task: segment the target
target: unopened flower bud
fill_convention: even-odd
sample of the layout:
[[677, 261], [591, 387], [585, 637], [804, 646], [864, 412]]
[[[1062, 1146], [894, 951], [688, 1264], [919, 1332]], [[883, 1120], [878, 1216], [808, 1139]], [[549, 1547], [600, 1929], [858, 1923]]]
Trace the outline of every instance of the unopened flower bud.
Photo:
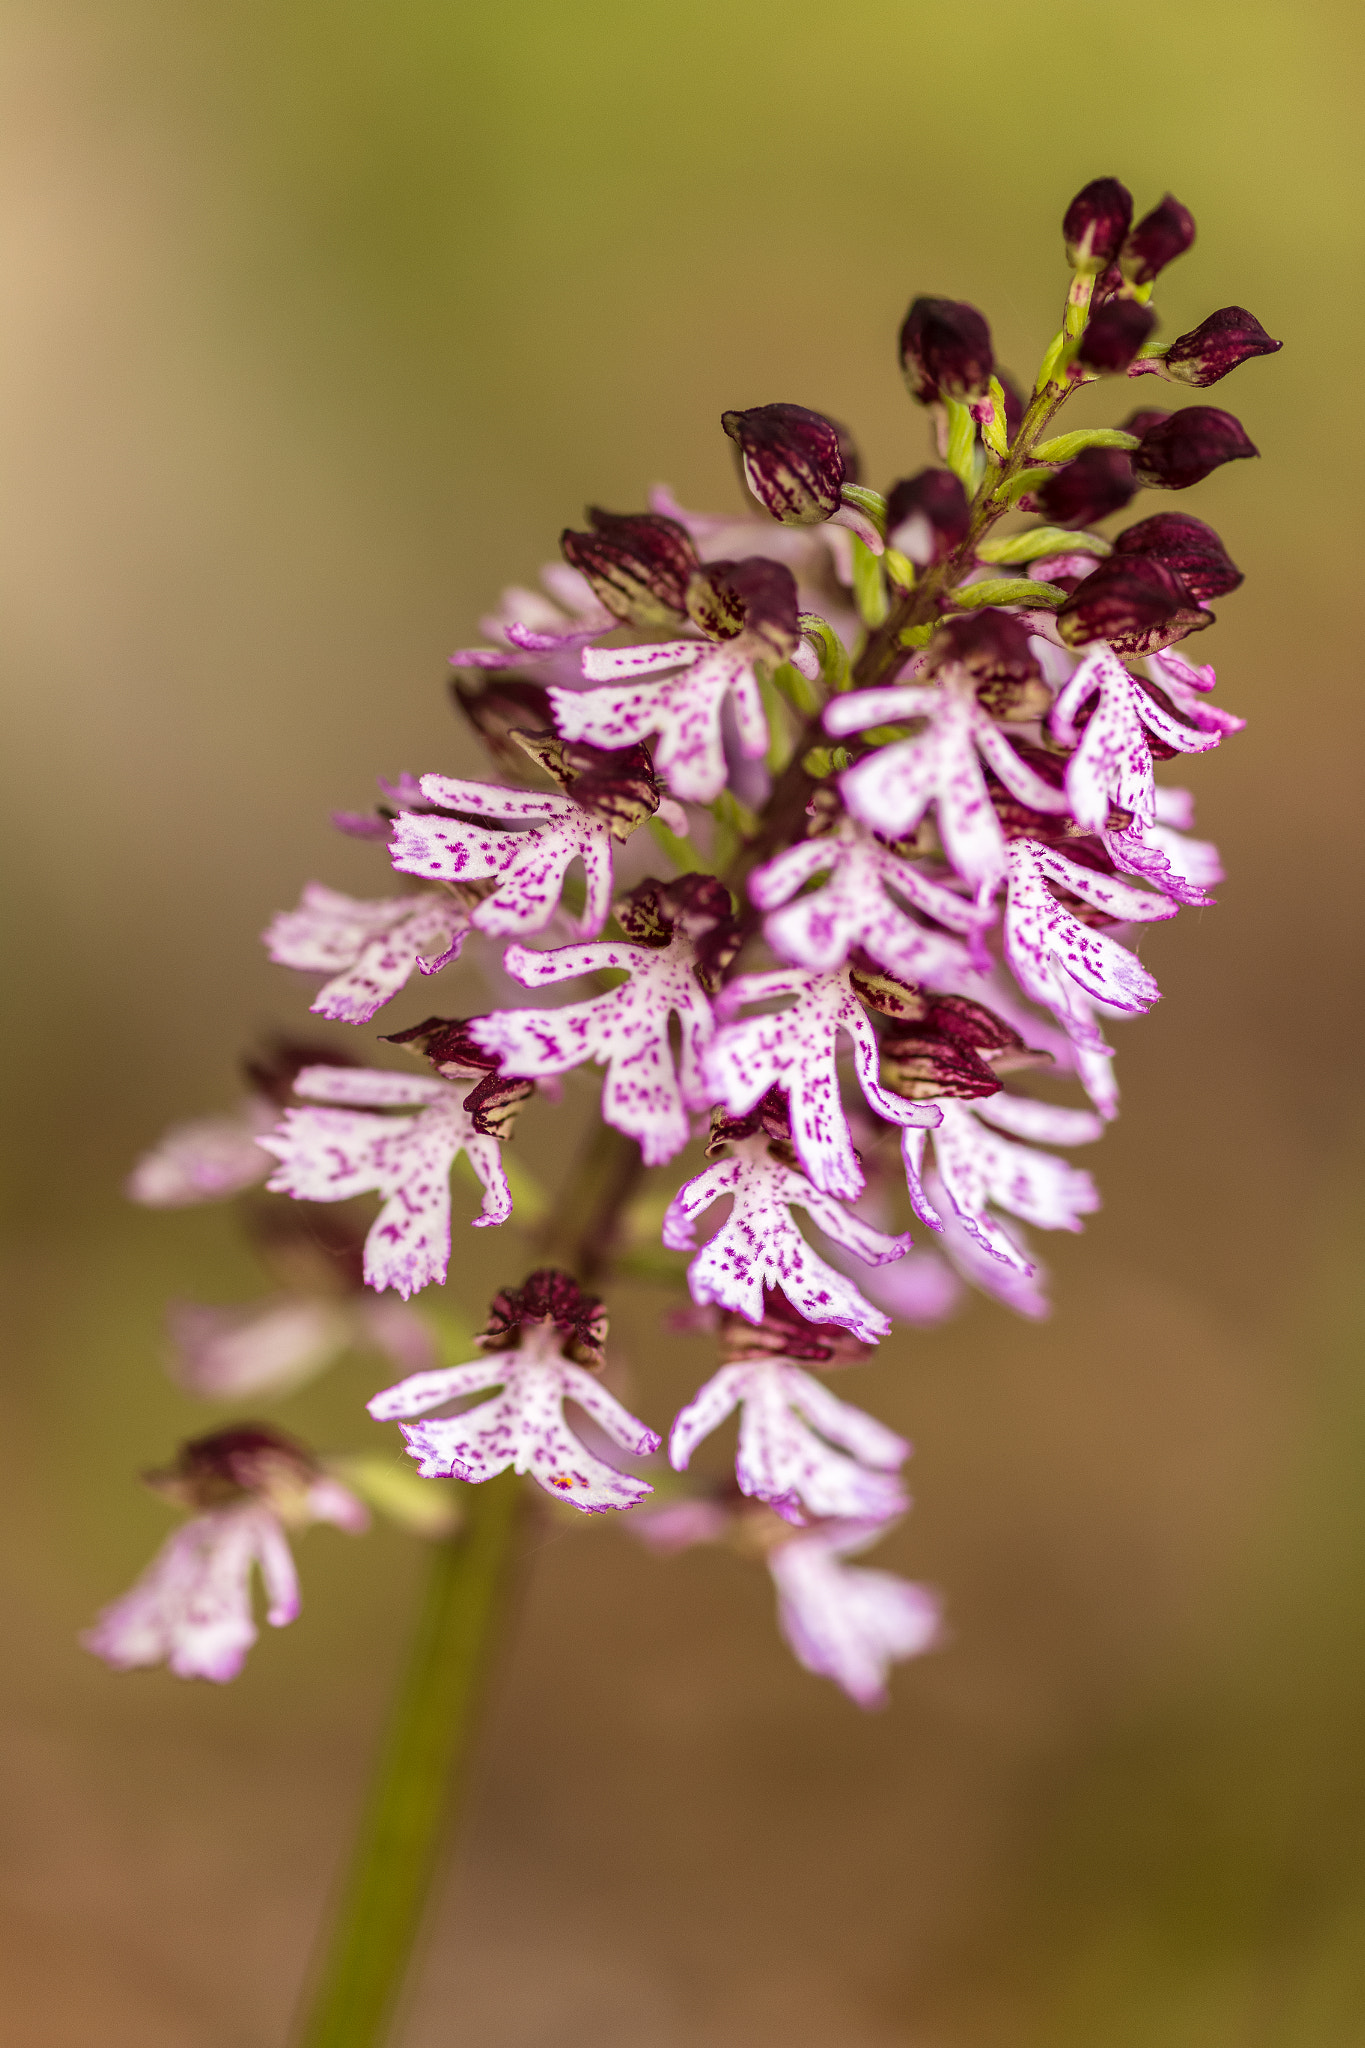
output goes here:
[[849, 479], [845, 455], [846, 436], [827, 418], [800, 405], [780, 403], [739, 411], [726, 411], [721, 418], [722, 428], [740, 449], [747, 486], [768, 512], [783, 524], [803, 526], [823, 522], [840, 508], [842, 485]]
[[1161, 364], [1167, 376], [1197, 388], [1208, 388], [1250, 358], [1277, 352], [1284, 344], [1271, 338], [1256, 318], [1243, 308], [1233, 306], [1217, 310], [1191, 331], [1177, 338], [1165, 352]]
[[1116, 555], [1141, 555], [1161, 562], [1176, 573], [1196, 602], [1203, 603], [1231, 592], [1243, 582], [1243, 575], [1230, 560], [1216, 531], [1204, 522], [1183, 513], [1159, 513], [1119, 533], [1114, 543]]
[[757, 556], [737, 562], [723, 561], [707, 563], [696, 570], [687, 587], [687, 611], [694, 624], [715, 641], [733, 639], [743, 633], [754, 641], [757, 655], [780, 662], [789, 658], [800, 641], [797, 588], [791, 573], [784, 565]]
[[1097, 372], [1112, 374], [1124, 371], [1135, 359], [1156, 325], [1156, 317], [1151, 308], [1134, 300], [1112, 298], [1091, 315], [1078, 349], [1078, 361], [1087, 368]]
[[1106, 640], [1119, 654], [1151, 654], [1214, 622], [1213, 615], [1199, 607], [1178, 575], [1158, 559], [1144, 555], [1113, 555], [1080, 584], [1056, 614], [1058, 632], [1067, 646], [1078, 647]]
[[1123, 450], [1097, 448], [1087, 450], [1066, 464], [1031, 494], [1034, 506], [1050, 523], [1067, 527], [1088, 527], [1128, 504], [1137, 491], [1130, 456]]
[[1259, 453], [1236, 418], [1223, 410], [1196, 405], [1170, 415], [1146, 431], [1131, 458], [1135, 477], [1143, 485], [1182, 490], [1198, 482], [1228, 461], [1252, 457]]
[[1142, 285], [1151, 284], [1166, 265], [1192, 247], [1196, 232], [1193, 217], [1183, 205], [1169, 194], [1133, 227], [1119, 253], [1119, 263], [1124, 276], [1132, 283]]
[[911, 394], [919, 403], [930, 404], [949, 398], [965, 401], [985, 397], [994, 371], [994, 358], [989, 326], [984, 316], [971, 304], [921, 296], [912, 303], [902, 327], [899, 346], [903, 372]]
[[1084, 274], [1099, 275], [1115, 260], [1129, 231], [1133, 209], [1132, 195], [1118, 179], [1106, 177], [1091, 181], [1072, 200], [1062, 220], [1067, 259], [1073, 269]]
[[699, 563], [690, 535], [679, 522], [659, 514], [616, 515], [591, 506], [588, 510], [593, 532], [565, 529], [560, 542], [565, 559], [586, 578], [603, 606], [622, 622], [640, 626], [676, 626], [686, 617], [686, 593], [689, 580]]
[[887, 499], [887, 538], [889, 544], [921, 568], [944, 560], [966, 536], [970, 522], [969, 500], [961, 480], [948, 469], [931, 467], [893, 485]]

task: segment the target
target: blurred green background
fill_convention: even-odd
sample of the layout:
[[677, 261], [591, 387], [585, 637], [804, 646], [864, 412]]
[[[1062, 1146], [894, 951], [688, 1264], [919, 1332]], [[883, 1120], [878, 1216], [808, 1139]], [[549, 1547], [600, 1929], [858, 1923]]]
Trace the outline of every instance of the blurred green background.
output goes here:
[[[19, 2], [3, 9], [0, 230], [9, 1119], [4, 1410], [3, 2035], [27, 2048], [277, 2048], [352, 1814], [421, 1561], [400, 1537], [306, 1539], [303, 1622], [260, 1646], [235, 1688], [111, 1676], [74, 1647], [75, 1630], [140, 1567], [167, 1524], [132, 1476], [205, 1418], [160, 1372], [164, 1298], [249, 1296], [259, 1281], [228, 1213], [131, 1214], [117, 1188], [134, 1152], [171, 1119], [232, 1101], [238, 1050], [264, 1026], [301, 1021], [307, 993], [264, 961], [256, 934], [308, 875], [367, 890], [374, 856], [333, 838], [328, 808], [368, 802], [376, 772], [474, 767], [443, 698], [444, 661], [503, 583], [528, 579], [587, 500], [627, 509], [664, 478], [691, 504], [736, 503], [720, 409], [793, 398], [849, 420], [879, 485], [926, 460], [925, 426], [900, 389], [894, 328], [914, 292], [969, 297], [989, 311], [1003, 360], [1027, 375], [1057, 321], [1062, 206], [1088, 177], [1120, 174], [1144, 207], [1174, 189], [1201, 232], [1158, 296], [1168, 336], [1229, 301], [1249, 305], [1286, 348], [1218, 389], [1262, 449], [1179, 502], [1218, 525], [1249, 581], [1200, 647], [1249, 732], [1184, 773], [1231, 867], [1219, 906], [1149, 940], [1168, 1000], [1120, 1044], [1126, 1115], [1095, 1160], [1107, 1202], [1082, 1241], [1049, 1247], [1058, 1311], [1038, 1329], [981, 1302], [941, 1333], [892, 1341], [863, 1381], [868, 1403], [916, 1439], [917, 1509], [888, 1552], [948, 1595], [950, 1645], [897, 1677], [890, 1712], [867, 1719], [794, 1667], [773, 1631], [766, 1585], [717, 1552], [659, 1564], [597, 1526], [541, 1544], [403, 2041], [699, 2048], [1346, 2048], [1365, 2039], [1365, 1306], [1359, 1062], [1362, 708], [1358, 579], [1361, 40], [1357, 8], [1266, 0], [949, 6], [914, 0], [525, 0], [515, 9], [430, 0]], [[616, 1309], [641, 1411], [658, 1425], [702, 1372], [701, 1348], [653, 1338], [660, 1297], [639, 1288]], [[335, 1447], [364, 1446], [375, 1366], [356, 1360], [278, 1414]], [[508, 1277], [504, 1248], [467, 1237], [454, 1290], [469, 1307]]]

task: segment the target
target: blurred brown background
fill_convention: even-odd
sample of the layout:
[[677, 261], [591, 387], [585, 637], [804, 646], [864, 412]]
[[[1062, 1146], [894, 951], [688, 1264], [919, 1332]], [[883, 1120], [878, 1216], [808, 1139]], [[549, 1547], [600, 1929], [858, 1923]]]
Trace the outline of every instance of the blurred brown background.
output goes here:
[[[129, 1213], [117, 1189], [130, 1157], [169, 1120], [233, 1100], [237, 1052], [263, 1026], [301, 1021], [308, 994], [263, 959], [256, 934], [308, 875], [366, 890], [375, 858], [333, 838], [328, 807], [368, 802], [374, 773], [474, 766], [443, 700], [444, 659], [503, 583], [528, 578], [587, 500], [631, 507], [661, 478], [692, 504], [735, 503], [720, 409], [795, 398], [850, 421], [878, 484], [926, 459], [925, 426], [900, 389], [893, 333], [913, 292], [969, 297], [989, 310], [1003, 359], [1026, 375], [1057, 322], [1061, 208], [1088, 177], [1121, 174], [1144, 207], [1174, 189], [1201, 231], [1158, 295], [1168, 336], [1229, 301], [1250, 305], [1286, 348], [1218, 389], [1263, 451], [1178, 502], [1217, 524], [1249, 580], [1200, 647], [1249, 732], [1185, 773], [1231, 870], [1219, 907], [1148, 941], [1168, 1000], [1120, 1041], [1126, 1115], [1096, 1157], [1107, 1206], [1080, 1241], [1048, 1246], [1058, 1310], [1034, 1329], [981, 1302], [941, 1333], [892, 1341], [862, 1383], [869, 1404], [915, 1437], [918, 1502], [891, 1560], [946, 1591], [952, 1642], [896, 1677], [892, 1709], [869, 1719], [794, 1666], [774, 1634], [766, 1585], [717, 1552], [659, 1564], [595, 1525], [542, 1544], [491, 1707], [468, 1815], [402, 2041], [638, 2048], [1346, 2048], [1365, 2039], [1365, 1309], [1359, 1064], [1362, 704], [1357, 580], [1362, 197], [1358, 10], [1271, 0], [951, 6], [917, 0], [527, 1], [513, 10], [434, 0], [16, 2], [4, 8], [0, 199], [9, 1102], [4, 1489], [0, 2039], [28, 2048], [277, 2048], [353, 1812], [420, 1559], [399, 1536], [306, 1539], [302, 1623], [262, 1644], [231, 1689], [111, 1675], [75, 1648], [75, 1631], [143, 1565], [167, 1521], [132, 1476], [205, 1418], [160, 1372], [165, 1296], [246, 1297], [259, 1281], [228, 1212]], [[701, 1374], [701, 1350], [651, 1336], [662, 1297], [638, 1287], [616, 1309], [642, 1412], [658, 1425]], [[366, 1446], [374, 1365], [357, 1360], [274, 1412], [328, 1445]], [[507, 1277], [505, 1249], [466, 1236], [453, 1289], [470, 1307]]]

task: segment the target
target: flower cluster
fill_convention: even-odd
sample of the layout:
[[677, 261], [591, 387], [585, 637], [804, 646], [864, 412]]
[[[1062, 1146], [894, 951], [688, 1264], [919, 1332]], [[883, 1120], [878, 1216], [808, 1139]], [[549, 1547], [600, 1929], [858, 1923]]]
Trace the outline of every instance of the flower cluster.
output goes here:
[[[542, 1242], [565, 1260], [498, 1294], [474, 1360], [448, 1367], [381, 1337], [411, 1371], [368, 1404], [376, 1421], [398, 1420], [419, 1473], [475, 1485], [510, 1467], [581, 1511], [628, 1510], [656, 1550], [719, 1536], [772, 1570], [783, 1632], [800, 1660], [867, 1705], [883, 1699], [888, 1666], [933, 1642], [938, 1608], [925, 1589], [848, 1562], [905, 1514], [905, 1440], [815, 1377], [862, 1359], [893, 1327], [946, 1315], [967, 1283], [1026, 1316], [1047, 1313], [1044, 1278], [1026, 1231], [1078, 1231], [1100, 1201], [1090, 1174], [1055, 1150], [1094, 1142], [1117, 1110], [1111, 1028], [1159, 999], [1144, 929], [1208, 902], [1221, 870], [1184, 789], [1156, 781], [1159, 763], [1213, 751], [1242, 727], [1183, 648], [1242, 579], [1213, 528], [1184, 512], [1154, 512], [1110, 535], [1098, 529], [1144, 489], [1181, 490], [1256, 449], [1234, 416], [1204, 403], [1131, 412], [1119, 427], [1050, 432], [1070, 393], [1101, 378], [1151, 376], [1201, 391], [1276, 344], [1242, 308], [1223, 308], [1168, 344], [1156, 340], [1155, 282], [1195, 238], [1191, 215], [1169, 195], [1139, 220], [1121, 183], [1102, 177], [1076, 195], [1062, 226], [1072, 277], [1061, 325], [1026, 393], [999, 366], [982, 312], [945, 298], [915, 298], [899, 334], [900, 363], [939, 460], [880, 491], [867, 487], [846, 427], [784, 402], [724, 414], [751, 504], [736, 518], [688, 513], [665, 492], [636, 514], [591, 509], [537, 592], [508, 591], [480, 646], [454, 655], [456, 707], [491, 754], [492, 780], [430, 772], [386, 784], [378, 813], [337, 822], [387, 852], [397, 892], [360, 901], [313, 882], [264, 934], [272, 959], [322, 980], [311, 1008], [334, 1023], [367, 1024], [419, 973], [483, 968], [494, 1002], [388, 1034], [422, 1069], [300, 1057], [234, 1121], [182, 1127], [135, 1171], [138, 1200], [180, 1202], [255, 1183], [310, 1206], [379, 1198], [358, 1262], [366, 1289], [409, 1299], [444, 1283], [453, 1256], [451, 1168], [462, 1155], [481, 1191], [474, 1227], [499, 1228], [518, 1214], [504, 1156], [519, 1111], [557, 1099], [563, 1077], [603, 1070], [591, 1172], [570, 1175]], [[226, 1507], [208, 1503], [91, 1639], [104, 1656], [226, 1675], [250, 1636], [246, 1574], [260, 1559], [277, 1621], [290, 1611], [278, 1510], [254, 1484]], [[738, 1410], [734, 1483], [698, 1486], [633, 1468], [662, 1444], [603, 1384], [605, 1311], [583, 1283], [635, 1254], [645, 1213], [663, 1221], [654, 1270], [684, 1263], [693, 1324], [717, 1333], [722, 1361], [666, 1432], [672, 1473]], [[177, 1617], [217, 1601], [214, 1647]], [[231, 1384], [223, 1365], [197, 1372], [204, 1392]], [[1036, 1091], [1056, 1081], [1089, 1099], [1062, 1103]], [[638, 1176], [668, 1170], [668, 1184], [636, 1198]]]

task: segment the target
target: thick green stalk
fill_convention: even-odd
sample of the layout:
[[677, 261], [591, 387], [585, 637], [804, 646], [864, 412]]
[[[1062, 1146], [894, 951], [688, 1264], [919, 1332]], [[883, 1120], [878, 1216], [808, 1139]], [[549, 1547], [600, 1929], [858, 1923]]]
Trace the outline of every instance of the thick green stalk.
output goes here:
[[300, 2048], [377, 2048], [386, 2036], [422, 1918], [443, 1833], [458, 1790], [494, 1628], [512, 1557], [523, 1483], [510, 1473], [464, 1492], [466, 1518], [459, 1533], [434, 1545], [414, 1643], [392, 1714], [330, 1942], [298, 2041]]

